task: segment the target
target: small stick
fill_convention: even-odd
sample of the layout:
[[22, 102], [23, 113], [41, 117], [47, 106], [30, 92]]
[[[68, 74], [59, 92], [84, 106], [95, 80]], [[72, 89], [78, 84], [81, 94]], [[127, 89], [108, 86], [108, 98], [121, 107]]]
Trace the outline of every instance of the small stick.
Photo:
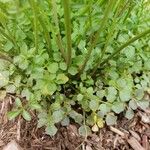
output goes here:
[[110, 130], [115, 133], [116, 133], [121, 136], [124, 137], [125, 135], [123, 132], [118, 129], [114, 128], [115, 127], [110, 126]]
[[146, 149], [142, 147], [140, 143], [133, 137], [129, 138], [131, 139], [127, 139], [127, 141], [131, 147], [135, 150], [146, 150]]

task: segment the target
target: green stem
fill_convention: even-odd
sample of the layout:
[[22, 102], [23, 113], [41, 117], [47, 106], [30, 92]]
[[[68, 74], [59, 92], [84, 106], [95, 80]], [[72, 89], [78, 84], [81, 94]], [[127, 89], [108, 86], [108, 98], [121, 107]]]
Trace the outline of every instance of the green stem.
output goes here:
[[58, 18], [57, 11], [57, 7], [56, 0], [53, 0], [51, 1], [52, 5], [53, 16], [52, 16], [56, 27], [57, 29], [56, 38], [56, 42], [58, 46], [58, 47], [60, 50], [62, 55], [66, 62], [66, 58], [63, 46], [62, 42], [63, 44], [62, 39], [60, 33], [59, 23]]
[[67, 66], [69, 67], [71, 63], [72, 52], [72, 48], [71, 33], [71, 18], [70, 14], [71, 16], [70, 5], [70, 0], [63, 0], [64, 13], [65, 27], [66, 36], [67, 42]]
[[33, 11], [34, 17], [34, 36], [35, 44], [36, 52], [38, 49], [38, 30], [37, 25], [38, 27], [37, 22], [37, 16], [36, 5], [34, 0], [29, 0], [29, 2]]
[[106, 10], [105, 8], [104, 17], [103, 18], [99, 29], [96, 33], [94, 37], [94, 40], [91, 40], [91, 43], [89, 49], [88, 47], [88, 52], [84, 61], [84, 62], [79, 71], [79, 76], [82, 74], [89, 59], [91, 55], [92, 51], [96, 45], [98, 40], [99, 36], [103, 30], [105, 26], [109, 16], [110, 12], [111, 12], [115, 1], [114, 0], [110, 0], [108, 5], [107, 6]]
[[116, 28], [116, 24], [118, 20], [119, 22], [118, 16], [122, 10], [120, 10], [120, 7], [122, 3], [122, 0], [119, 0], [118, 5], [117, 3], [117, 8], [115, 13], [113, 21], [110, 27], [110, 30], [107, 36], [106, 41], [104, 47], [102, 51], [101, 58], [100, 56], [97, 62], [97, 65], [95, 66], [93, 72], [92, 71], [92, 76], [93, 76], [100, 64], [103, 58], [109, 44], [112, 39], [113, 39], [114, 35], [113, 35]]
[[100, 62], [101, 67], [105, 65], [103, 64], [105, 64], [111, 59], [115, 56], [121, 52], [119, 51], [121, 51], [126, 47], [130, 45], [130, 44], [143, 37], [144, 36], [148, 35], [150, 33], [150, 29], [147, 30], [141, 33], [130, 39], [116, 50], [116, 51], [109, 56], [101, 63]]
[[[50, 57], [51, 52], [50, 54], [51, 50], [51, 40], [48, 29], [47, 28], [45, 22], [41, 16], [40, 11], [38, 6], [37, 8], [36, 2], [33, 0], [29, 0], [32, 5], [34, 14], [37, 22], [38, 20], [42, 28], [44, 33], [44, 37], [47, 44], [46, 47], [47, 47], [47, 51]], [[37, 30], [38, 32], [38, 29]]]

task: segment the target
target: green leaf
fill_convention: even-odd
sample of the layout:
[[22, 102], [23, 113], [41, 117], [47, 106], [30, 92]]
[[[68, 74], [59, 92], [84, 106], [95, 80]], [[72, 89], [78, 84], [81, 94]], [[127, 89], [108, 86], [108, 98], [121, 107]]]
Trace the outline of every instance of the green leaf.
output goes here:
[[60, 53], [56, 52], [53, 54], [54, 61], [55, 60], [57, 62], [61, 61], [62, 58]]
[[64, 84], [70, 79], [64, 74], [58, 74], [57, 79], [56, 77], [57, 81], [55, 81], [59, 84]]
[[58, 123], [59, 122], [63, 119], [64, 115], [64, 112], [60, 109], [61, 110], [57, 110], [53, 112], [52, 117], [54, 121], [54, 123]]
[[121, 101], [129, 101], [131, 98], [131, 94], [130, 90], [126, 88], [127, 89], [124, 89], [120, 91], [119, 90], [119, 94]]
[[81, 124], [83, 120], [83, 116], [75, 111], [73, 109], [69, 114], [69, 115], [73, 120], [74, 118], [74, 121], [80, 124]]
[[8, 52], [9, 51], [13, 48], [13, 43], [9, 41], [8, 40], [4, 46], [4, 50]]
[[134, 110], [136, 110], [138, 106], [137, 107], [137, 102], [134, 100], [130, 100], [129, 103], [129, 107]]
[[112, 109], [113, 111], [118, 114], [124, 111], [125, 107], [124, 103], [120, 102], [115, 102], [114, 104], [113, 102]]
[[134, 112], [131, 108], [127, 108], [129, 109], [126, 111], [125, 117], [128, 119], [132, 119], [134, 116]]
[[117, 116], [115, 116], [112, 114], [107, 114], [106, 119], [106, 124], [108, 125], [112, 125], [116, 124], [117, 118]]
[[30, 99], [31, 93], [28, 88], [26, 88], [22, 90], [21, 95], [21, 96], [26, 98], [28, 101]]
[[36, 110], [41, 110], [42, 108], [40, 104], [36, 103], [31, 103], [30, 106], [31, 109]]
[[23, 110], [22, 114], [23, 118], [27, 121], [31, 121], [31, 117], [30, 113], [25, 110]]
[[68, 126], [70, 122], [69, 118], [67, 117], [66, 117], [61, 121], [61, 125], [64, 126]]
[[49, 69], [47, 70], [51, 73], [56, 73], [58, 70], [58, 63], [50, 63], [47, 68]]
[[136, 89], [135, 92], [135, 97], [137, 100], [141, 100], [144, 96], [144, 90], [142, 89]]
[[54, 136], [56, 134], [58, 129], [54, 126], [56, 125], [48, 125], [45, 130], [47, 132], [45, 133], [51, 136]]
[[90, 135], [91, 134], [91, 130], [88, 126], [84, 125], [82, 125], [78, 130], [80, 135], [84, 137], [86, 137]]
[[21, 110], [15, 110], [17, 111], [12, 111], [8, 112], [8, 116], [9, 120], [11, 120], [17, 117], [21, 112]]
[[76, 75], [78, 72], [77, 67], [75, 67], [71, 66], [70, 68], [69, 66], [68, 72], [72, 75]]
[[142, 101], [138, 101], [137, 104], [141, 109], [146, 110], [149, 106], [149, 101], [147, 100], [140, 100]]
[[90, 101], [89, 104], [89, 108], [93, 111], [99, 110], [98, 109], [99, 105], [99, 101], [98, 101], [95, 99], [94, 99]]
[[103, 116], [107, 114], [109, 111], [110, 113], [110, 109], [111, 110], [109, 105], [105, 104], [101, 104], [99, 107], [100, 112], [104, 115]]
[[15, 101], [16, 106], [18, 107], [22, 107], [22, 103], [20, 99], [21, 98], [16, 98]]
[[84, 96], [82, 94], [78, 94], [77, 96], [77, 100], [80, 101], [82, 100]]
[[135, 55], [135, 48], [133, 46], [129, 46], [127, 47], [122, 51], [125, 53], [125, 54], [127, 58], [133, 58]]
[[67, 68], [67, 67], [66, 63], [62, 62], [59, 64], [60, 69], [62, 70], [66, 70]]
[[47, 118], [43, 118], [45, 117], [41, 118], [38, 120], [38, 124], [37, 127], [40, 128], [46, 125], [47, 123]]
[[108, 91], [106, 96], [108, 101], [113, 102], [116, 98], [117, 90], [113, 87], [108, 87], [107, 91], [108, 89]]
[[123, 88], [126, 87], [126, 83], [127, 84], [125, 79], [121, 78], [120, 78], [118, 79], [117, 80], [117, 86], [118, 84], [119, 88]]
[[103, 98], [104, 97], [106, 93], [105, 90], [99, 90], [101, 91], [97, 91], [96, 94], [99, 98]]
[[16, 87], [12, 84], [11, 84], [7, 86], [6, 89], [7, 93], [15, 93]]

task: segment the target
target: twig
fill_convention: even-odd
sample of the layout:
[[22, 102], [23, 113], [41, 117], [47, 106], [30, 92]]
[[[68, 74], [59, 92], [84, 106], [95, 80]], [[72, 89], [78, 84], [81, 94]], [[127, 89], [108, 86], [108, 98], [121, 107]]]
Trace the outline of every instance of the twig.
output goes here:
[[131, 138], [127, 140], [127, 141], [131, 147], [135, 150], [145, 150], [137, 140], [133, 137], [131, 137]]
[[119, 134], [120, 136], [124, 137], [125, 135], [123, 132], [118, 129], [114, 128], [115, 127], [110, 126], [110, 130], [115, 133]]

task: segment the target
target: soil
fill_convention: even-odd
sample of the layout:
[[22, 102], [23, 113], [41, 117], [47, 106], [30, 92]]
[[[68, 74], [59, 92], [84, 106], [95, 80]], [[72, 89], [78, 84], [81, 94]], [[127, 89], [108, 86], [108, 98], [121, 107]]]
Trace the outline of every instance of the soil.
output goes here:
[[53, 137], [46, 135], [43, 128], [37, 129], [37, 118], [34, 112], [32, 114], [33, 118], [31, 122], [26, 122], [23, 118], [19, 117], [12, 121], [7, 120], [7, 112], [11, 109], [12, 103], [12, 99], [8, 95], [4, 101], [0, 101], [0, 150], [11, 141], [14, 140], [25, 150], [133, 150], [131, 149], [138, 150], [150, 150], [150, 108], [145, 111], [138, 109], [133, 119], [128, 120], [120, 115], [117, 125], [108, 127], [107, 125], [102, 129], [99, 130], [99, 132], [93, 133], [89, 136], [85, 138], [80, 136], [78, 133], [78, 125], [74, 123], [71, 124], [67, 127], [63, 127], [58, 124], [59, 129], [56, 135]]

